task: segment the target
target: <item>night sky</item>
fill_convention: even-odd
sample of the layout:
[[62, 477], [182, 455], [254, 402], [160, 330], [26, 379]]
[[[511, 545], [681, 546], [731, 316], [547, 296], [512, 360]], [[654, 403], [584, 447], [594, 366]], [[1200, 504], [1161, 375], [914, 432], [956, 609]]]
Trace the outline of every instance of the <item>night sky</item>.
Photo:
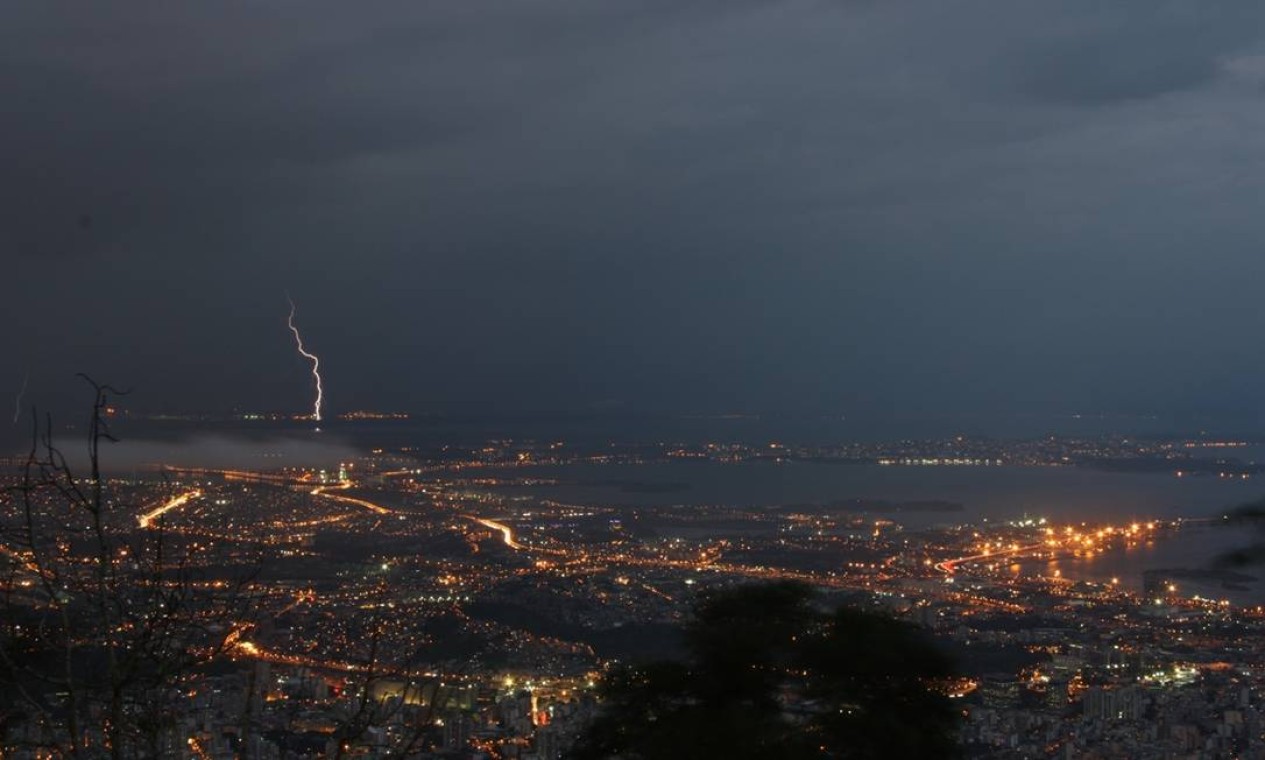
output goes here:
[[994, 415], [1041, 412], [1262, 414], [1265, 319], [1265, 4], [1198, 0], [705, 2], [226, 0], [214, 3], [6, 1], [0, 9], [1, 309], [7, 345], [0, 359], [0, 399], [14, 397], [29, 372], [29, 400], [74, 394], [77, 370], [136, 390], [128, 403], [146, 410], [308, 409], [311, 378], [286, 329], [288, 289], [308, 346], [323, 359], [329, 412], [363, 408], [504, 413], [546, 410], [786, 411], [832, 413], [898, 409]]

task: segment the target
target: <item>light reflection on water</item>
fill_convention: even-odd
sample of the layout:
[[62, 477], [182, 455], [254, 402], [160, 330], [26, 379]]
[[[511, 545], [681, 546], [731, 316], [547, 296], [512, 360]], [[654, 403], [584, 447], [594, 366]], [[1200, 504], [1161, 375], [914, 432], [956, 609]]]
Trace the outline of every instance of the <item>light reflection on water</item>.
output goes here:
[[[1259, 479], [1245, 481], [1212, 477], [1176, 478], [1166, 473], [1115, 473], [1076, 468], [1028, 467], [886, 467], [863, 465], [681, 462], [632, 465], [579, 465], [521, 468], [502, 473], [510, 477], [536, 476], [558, 479], [558, 486], [510, 488], [506, 492], [602, 506], [672, 506], [687, 510], [693, 505], [725, 505], [751, 508], [798, 503], [826, 503], [842, 499], [943, 500], [961, 503], [962, 511], [946, 513], [903, 513], [886, 515], [912, 528], [1015, 519], [1024, 515], [1047, 517], [1054, 524], [1220, 516], [1234, 506], [1260, 497], [1262, 485]], [[1107, 583], [1118, 577], [1122, 588], [1141, 592], [1146, 569], [1205, 569], [1221, 555], [1259, 538], [1249, 526], [1212, 527], [1188, 527], [1131, 548], [1118, 547], [1090, 557], [1063, 556], [1051, 562], [1027, 560], [1014, 571], [1052, 575], [1058, 570], [1064, 578]], [[1225, 589], [1218, 583], [1181, 580], [1178, 594], [1265, 604], [1265, 583], [1257, 581], [1244, 590]], [[675, 486], [662, 489], [622, 489], [613, 484], [633, 482], [640, 485]], [[1244, 568], [1241, 572], [1265, 579], [1265, 566]]]
[[[1106, 583], [1118, 578], [1120, 588], [1140, 593], [1144, 590], [1144, 574], [1147, 570], [1206, 569], [1214, 566], [1218, 558], [1227, 553], [1263, 538], [1250, 527], [1234, 524], [1214, 527], [1201, 526], [1184, 528], [1161, 536], [1154, 540], [1129, 547], [1119, 546], [1097, 554], [1076, 556], [1066, 554], [1051, 560], [1029, 560], [1011, 566], [1012, 572], [1037, 573], [1048, 576], [1058, 575], [1067, 580]], [[1177, 595], [1187, 597], [1198, 595], [1204, 598], [1227, 599], [1239, 604], [1265, 604], [1265, 565], [1229, 568], [1235, 572], [1255, 577], [1253, 581], [1233, 584], [1244, 588], [1226, 588], [1220, 580], [1176, 578]]]

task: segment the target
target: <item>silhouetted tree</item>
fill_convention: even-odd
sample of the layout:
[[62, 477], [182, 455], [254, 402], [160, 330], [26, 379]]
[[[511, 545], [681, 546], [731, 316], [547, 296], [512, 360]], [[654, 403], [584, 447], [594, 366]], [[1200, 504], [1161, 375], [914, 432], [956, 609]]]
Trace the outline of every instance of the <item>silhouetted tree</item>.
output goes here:
[[[367, 751], [376, 751], [392, 757], [411, 758], [425, 756], [432, 747], [437, 730], [436, 721], [450, 706], [455, 688], [446, 685], [437, 677], [418, 673], [418, 668], [412, 657], [390, 658], [384, 650], [409, 651], [404, 643], [384, 640], [383, 631], [390, 627], [390, 616], [372, 616], [367, 622], [368, 638], [357, 662], [358, 672], [348, 680], [349, 697], [337, 719], [336, 742], [332, 760], [363, 754]], [[372, 743], [367, 740], [377, 729], [379, 734]]]
[[253, 605], [244, 591], [248, 578], [209, 580], [196, 578], [192, 562], [196, 549], [163, 533], [160, 521], [149, 530], [137, 525], [138, 509], [123, 503], [102, 471], [101, 446], [113, 439], [105, 419], [110, 396], [118, 391], [85, 377], [95, 394], [87, 438], [87, 472], [77, 473], [53, 439], [51, 419], [36, 425], [29, 453], [17, 484], [0, 492], [0, 731], [0, 739], [11, 748], [37, 757], [122, 758], [170, 757], [186, 740], [177, 731], [185, 692], [199, 667], [218, 655]]
[[1258, 534], [1253, 542], [1221, 554], [1215, 560], [1214, 565], [1224, 568], [1241, 567], [1265, 564], [1265, 527], [1265, 498], [1239, 505], [1227, 511], [1223, 518], [1226, 526], [1245, 527]]
[[847, 608], [827, 612], [815, 606], [810, 586], [785, 582], [741, 587], [712, 594], [701, 602], [685, 631], [687, 659], [617, 667], [606, 676], [600, 688], [604, 708], [581, 739], [575, 756], [581, 760], [656, 758], [938, 758], [956, 757], [956, 715], [947, 697], [930, 687], [953, 673], [950, 662], [919, 629], [891, 618]]

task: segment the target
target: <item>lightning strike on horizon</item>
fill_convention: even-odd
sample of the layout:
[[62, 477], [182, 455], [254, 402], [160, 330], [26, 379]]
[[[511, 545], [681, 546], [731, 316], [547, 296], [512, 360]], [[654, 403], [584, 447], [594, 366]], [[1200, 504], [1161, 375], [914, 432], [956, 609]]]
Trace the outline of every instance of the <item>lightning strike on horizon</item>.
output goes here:
[[290, 295], [286, 292], [286, 298], [289, 304], [290, 308], [287, 324], [295, 339], [299, 354], [312, 362], [312, 374], [315, 380], [317, 393], [313, 410], [312, 419], [317, 422], [322, 421], [321, 409], [323, 400], [323, 389], [322, 380], [319, 370], [319, 358], [305, 349], [300, 333], [294, 322], [296, 311], [296, 306]]
[[13, 418], [13, 424], [17, 424], [21, 418], [22, 410], [22, 402], [29, 383], [29, 370], [25, 375], [22, 385], [16, 396], [15, 406], [15, 410]]

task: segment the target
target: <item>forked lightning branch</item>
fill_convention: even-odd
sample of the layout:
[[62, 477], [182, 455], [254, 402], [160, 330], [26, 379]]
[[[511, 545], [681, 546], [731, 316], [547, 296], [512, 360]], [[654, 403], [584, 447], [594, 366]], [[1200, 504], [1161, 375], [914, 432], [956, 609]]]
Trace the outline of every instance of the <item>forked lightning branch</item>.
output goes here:
[[311, 371], [314, 379], [316, 390], [316, 396], [313, 408], [312, 419], [317, 422], [322, 421], [323, 385], [319, 369], [319, 358], [306, 350], [300, 333], [294, 321], [297, 309], [293, 300], [287, 292], [286, 297], [290, 307], [287, 324], [294, 337], [299, 354], [313, 363]]

